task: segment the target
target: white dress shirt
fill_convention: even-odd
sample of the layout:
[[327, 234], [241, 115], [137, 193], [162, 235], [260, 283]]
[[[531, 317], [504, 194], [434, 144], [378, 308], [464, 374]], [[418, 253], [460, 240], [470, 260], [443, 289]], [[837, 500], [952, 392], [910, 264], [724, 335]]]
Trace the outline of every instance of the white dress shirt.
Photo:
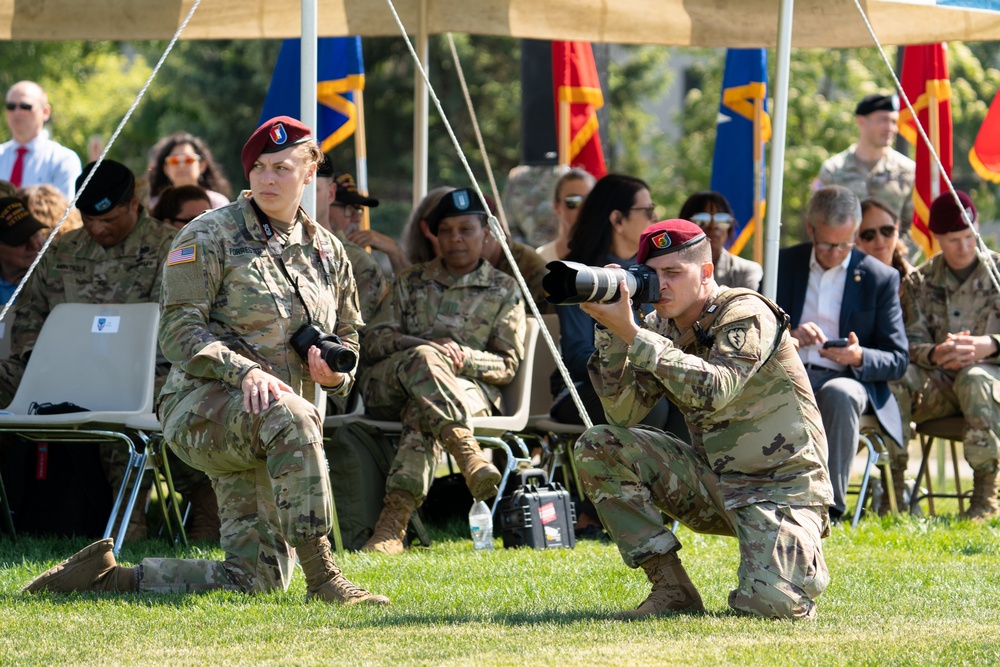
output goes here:
[[[26, 187], [42, 184], [51, 184], [61, 191], [71, 201], [75, 193], [75, 182], [82, 172], [81, 160], [75, 152], [48, 138], [48, 132], [43, 129], [35, 138], [26, 144], [28, 151], [24, 156], [21, 187]], [[0, 180], [10, 180], [17, 154], [17, 149], [21, 144], [12, 139], [0, 145]]]
[[[799, 323], [812, 322], [818, 325], [828, 339], [842, 337], [839, 328], [840, 315], [851, 253], [839, 264], [827, 270], [817, 262], [814, 247], [810, 254], [808, 284]], [[815, 365], [834, 370], [843, 371], [847, 366], [834, 362], [819, 355], [822, 344], [800, 347], [798, 353], [803, 363]]]

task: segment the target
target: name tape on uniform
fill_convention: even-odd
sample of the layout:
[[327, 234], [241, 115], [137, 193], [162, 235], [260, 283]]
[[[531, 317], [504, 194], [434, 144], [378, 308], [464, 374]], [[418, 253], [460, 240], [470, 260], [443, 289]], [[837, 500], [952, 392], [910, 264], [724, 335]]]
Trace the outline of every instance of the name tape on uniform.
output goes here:
[[98, 316], [100, 315], [94, 317], [91, 333], [102, 333], [106, 334], [115, 333], [119, 331], [120, 322], [121, 316]]

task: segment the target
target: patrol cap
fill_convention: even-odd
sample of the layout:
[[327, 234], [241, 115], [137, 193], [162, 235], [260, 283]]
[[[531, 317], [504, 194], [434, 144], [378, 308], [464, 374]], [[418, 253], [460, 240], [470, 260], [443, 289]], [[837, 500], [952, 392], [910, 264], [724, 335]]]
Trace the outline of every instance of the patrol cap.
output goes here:
[[[968, 227], [959, 208], [950, 192], [946, 192], [938, 196], [932, 203], [929, 210], [928, 227], [933, 234], [945, 234], [964, 230]], [[958, 197], [973, 224], [977, 221], [977, 210], [972, 200], [965, 192], [956, 190]]]
[[872, 94], [865, 97], [857, 104], [855, 114], [862, 116], [866, 116], [876, 111], [900, 111], [900, 103], [898, 95], [894, 94], [890, 95]]
[[446, 218], [467, 215], [489, 215], [483, 207], [478, 195], [473, 188], [463, 188], [446, 193], [427, 217], [428, 228], [432, 234], [436, 235], [440, 221]]
[[[100, 165], [84, 191], [80, 194], [76, 206], [84, 216], [97, 216], [105, 214], [113, 208], [130, 200], [135, 193], [135, 177], [129, 168], [116, 161], [105, 159]], [[94, 168], [95, 162], [91, 162], [85, 167], [75, 183], [76, 189], [79, 192], [86, 178]]]
[[343, 173], [333, 175], [337, 186], [335, 197], [335, 201], [348, 205], [376, 207], [379, 205], [379, 200], [375, 198], [365, 196], [359, 193], [354, 180], [351, 174]]
[[312, 138], [310, 129], [298, 120], [287, 116], [279, 116], [270, 119], [257, 128], [244, 145], [241, 154], [241, 159], [247, 179], [254, 163], [261, 154], [274, 153], [307, 141]]
[[0, 243], [9, 246], [19, 246], [25, 243], [38, 231], [45, 229], [45, 225], [32, 216], [21, 199], [14, 197], [5, 197], [0, 200]]
[[693, 245], [706, 238], [704, 231], [695, 223], [681, 219], [669, 219], [651, 225], [644, 230], [640, 237], [636, 263], [643, 264], [647, 259], [675, 252]]

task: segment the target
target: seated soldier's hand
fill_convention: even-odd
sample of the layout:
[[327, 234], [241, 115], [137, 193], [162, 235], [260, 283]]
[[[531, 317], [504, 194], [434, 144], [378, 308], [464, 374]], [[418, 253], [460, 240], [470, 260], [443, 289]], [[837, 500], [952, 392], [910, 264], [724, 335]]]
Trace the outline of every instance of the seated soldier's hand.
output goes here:
[[311, 346], [308, 352], [308, 363], [310, 371], [310, 376], [313, 381], [324, 387], [336, 387], [343, 383], [346, 374], [341, 372], [333, 371], [327, 363], [322, 357], [321, 351], [315, 346]]
[[390, 237], [374, 230], [373, 229], [354, 231], [347, 235], [349, 241], [363, 247], [371, 247], [390, 254], [399, 251], [399, 247], [396, 241]]
[[287, 384], [275, 376], [268, 373], [260, 368], [253, 368], [244, 376], [241, 386], [245, 411], [249, 413], [258, 414], [263, 410], [267, 410], [270, 406], [272, 399], [278, 400], [284, 392], [292, 393], [293, 389]]
[[456, 371], [460, 369], [464, 361], [465, 356], [465, 352], [458, 343], [451, 339], [446, 338], [443, 338], [432, 341], [432, 344], [443, 354], [451, 360]]

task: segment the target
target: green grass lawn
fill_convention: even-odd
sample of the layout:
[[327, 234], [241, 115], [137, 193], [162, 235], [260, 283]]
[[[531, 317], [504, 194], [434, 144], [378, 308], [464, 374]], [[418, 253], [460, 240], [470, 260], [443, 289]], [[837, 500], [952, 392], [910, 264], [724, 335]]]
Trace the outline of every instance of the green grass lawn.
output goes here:
[[[85, 541], [0, 538], [0, 665], [340, 665], [344, 664], [527, 665], [979, 665], [1000, 664], [1000, 520], [978, 526], [942, 518], [864, 520], [857, 530], [838, 526], [824, 545], [832, 579], [814, 622], [791, 623], [736, 616], [725, 604], [739, 558], [734, 540], [679, 531], [683, 559], [710, 613], [623, 623], [610, 619], [614, 611], [635, 606], [649, 590], [641, 571], [625, 569], [614, 546], [589, 539], [566, 551], [501, 550], [476, 554], [460, 526], [434, 532], [433, 547], [413, 549], [396, 558], [356, 553], [338, 558], [351, 579], [393, 599], [391, 608], [341, 608], [304, 601], [304, 581], [298, 572], [288, 592], [253, 597], [232, 593], [110, 596], [102, 594], [25, 596], [17, 592], [31, 577], [85, 545]], [[221, 557], [221, 552], [193, 548], [173, 550], [157, 539], [124, 544], [121, 560], [132, 565], [147, 556]]]

